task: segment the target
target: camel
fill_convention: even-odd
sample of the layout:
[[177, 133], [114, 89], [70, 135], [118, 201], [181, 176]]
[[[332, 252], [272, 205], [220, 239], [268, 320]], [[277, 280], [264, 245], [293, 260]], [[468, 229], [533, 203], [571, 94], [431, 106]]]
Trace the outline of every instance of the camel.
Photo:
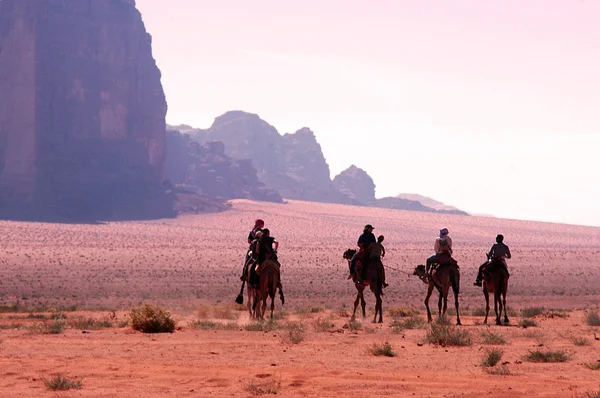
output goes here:
[[[260, 282], [257, 297], [258, 297], [254, 305], [256, 318], [264, 319], [264, 315], [267, 307], [267, 298], [271, 297], [271, 318], [273, 320], [275, 295], [280, 284], [280, 272], [279, 265], [276, 261], [270, 260], [265, 260], [259, 267], [257, 271], [260, 276]], [[280, 289], [280, 296], [283, 306], [284, 300], [282, 291]], [[260, 306], [262, 300], [262, 309]]]
[[247, 286], [247, 307], [251, 319], [256, 316], [255, 308], [258, 298], [259, 290], [257, 286], [250, 283], [251, 273], [251, 264], [254, 259], [247, 257], [246, 271], [245, 273], [240, 292], [235, 301], [239, 304], [243, 304], [243, 299], [244, 287]]
[[[360, 284], [357, 283], [356, 275], [353, 275], [353, 281], [357, 291], [357, 296], [354, 305], [354, 309], [351, 320], [355, 322], [355, 314], [360, 301], [362, 308], [362, 314], [363, 318], [366, 318], [366, 302], [364, 298], [364, 291], [367, 285], [368, 285], [375, 296], [376, 300], [375, 313], [373, 323], [377, 322], [377, 316], [379, 313], [379, 323], [383, 323], [382, 310], [383, 280], [379, 267], [375, 266], [367, 266], [366, 279]], [[349, 249], [344, 252], [343, 257], [350, 264], [352, 258], [357, 250]], [[356, 268], [360, 271], [361, 263], [360, 258], [356, 263]]]
[[[427, 310], [428, 322], [432, 322], [432, 317], [429, 305], [429, 300], [432, 294], [434, 287], [438, 290], [439, 296], [438, 305], [439, 317], [445, 316], [447, 309], [447, 300], [450, 287], [452, 288], [454, 294], [455, 302], [457, 325], [461, 325], [459, 313], [459, 304], [458, 300], [460, 281], [460, 273], [458, 267], [450, 263], [446, 263], [440, 265], [431, 272], [431, 277], [427, 277], [424, 265], [418, 265], [412, 274], [419, 277], [424, 283], [428, 284], [428, 288], [427, 295], [424, 302]], [[442, 307], [443, 300], [443, 309]]]
[[488, 316], [490, 307], [489, 304], [489, 294], [494, 293], [494, 306], [496, 317], [496, 325], [501, 325], [501, 316], [504, 307], [504, 322], [509, 324], [509, 319], [506, 312], [506, 297], [508, 285], [509, 274], [505, 266], [496, 260], [486, 267], [483, 273], [483, 292], [486, 302], [486, 312], [484, 324], [487, 324]]

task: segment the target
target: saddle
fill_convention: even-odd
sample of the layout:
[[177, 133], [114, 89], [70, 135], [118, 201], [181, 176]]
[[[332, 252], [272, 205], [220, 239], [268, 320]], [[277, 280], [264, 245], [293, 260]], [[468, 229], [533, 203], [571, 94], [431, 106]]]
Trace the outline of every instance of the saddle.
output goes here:
[[506, 271], [507, 275], [510, 276], [510, 274], [504, 262], [497, 258], [493, 258], [488, 261], [488, 262], [484, 263], [484, 266], [482, 270], [482, 274], [483, 276], [487, 276], [495, 267], [497, 267]]
[[456, 268], [457, 269], [459, 269], [458, 262], [454, 259], [448, 254], [441, 254], [436, 260], [432, 262], [431, 271], [435, 269], [440, 268], [444, 266], [452, 266]]
[[265, 269], [270, 268], [274, 270], [278, 273], [280, 273], [280, 265], [277, 261], [270, 259], [266, 259], [266, 260], [256, 267], [256, 272], [260, 277], [260, 275]]

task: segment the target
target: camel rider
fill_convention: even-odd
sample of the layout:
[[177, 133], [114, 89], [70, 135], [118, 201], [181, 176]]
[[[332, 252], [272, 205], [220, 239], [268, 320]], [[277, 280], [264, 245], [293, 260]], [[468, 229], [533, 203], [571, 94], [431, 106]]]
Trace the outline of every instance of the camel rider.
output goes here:
[[372, 243], [376, 243], [376, 239], [373, 233], [374, 227], [369, 224], [364, 227], [363, 232], [360, 236], [357, 242], [359, 250], [353, 257], [351, 261], [350, 268], [350, 275], [349, 280], [355, 273], [355, 264], [359, 256], [360, 256], [363, 262], [361, 275], [359, 280], [357, 280], [357, 283], [362, 283], [362, 280], [366, 277], [366, 273], [368, 258], [369, 248]]
[[380, 235], [377, 239], [377, 242], [371, 244], [369, 249], [370, 253], [369, 257], [369, 261], [380, 265], [381, 267], [383, 286], [385, 288], [389, 286], [386, 282], [385, 274], [385, 270], [381, 259], [385, 257], [385, 249], [382, 243], [384, 239], [384, 235]]
[[482, 286], [482, 281], [483, 277], [482, 273], [484, 268], [491, 263], [495, 261], [499, 261], [506, 269], [507, 267], [506, 259], [510, 259], [511, 255], [509, 247], [503, 243], [504, 236], [500, 234], [496, 238], [496, 243], [492, 247], [487, 255], [489, 260], [485, 263], [479, 267], [479, 271], [476, 279], [475, 286]]
[[452, 240], [449, 236], [449, 230], [446, 228], [441, 228], [439, 237], [435, 239], [434, 250], [435, 254], [427, 259], [426, 266], [426, 272], [428, 275], [432, 264], [441, 258], [446, 256], [451, 258], [452, 252]]
[[[281, 267], [280, 263], [278, 261], [277, 250], [278, 252], [279, 242], [274, 238], [270, 236], [270, 229], [264, 229], [258, 243], [258, 254], [257, 258], [256, 265], [261, 265], [264, 261], [268, 259], [274, 261]], [[278, 287], [280, 292], [280, 296], [283, 297], [283, 292], [281, 280], [281, 276]]]
[[265, 224], [263, 220], [257, 219], [254, 226], [250, 232], [247, 239], [248, 240], [249, 248], [246, 253], [242, 274], [240, 278], [242, 281], [245, 280], [249, 262], [252, 257], [257, 258], [251, 254], [255, 251], [252, 248], [253, 243], [258, 237], [258, 233], [261, 232]]

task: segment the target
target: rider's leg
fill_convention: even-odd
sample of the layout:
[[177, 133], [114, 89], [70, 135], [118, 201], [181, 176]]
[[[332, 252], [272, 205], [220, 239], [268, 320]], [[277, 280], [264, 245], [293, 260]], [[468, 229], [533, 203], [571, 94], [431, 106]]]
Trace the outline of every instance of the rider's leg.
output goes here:
[[382, 276], [383, 283], [383, 287], [385, 288], [389, 286], [386, 281], [385, 267], [384, 266], [380, 260]]
[[482, 275], [483, 269], [487, 264], [488, 263], [483, 263], [479, 268], [476, 280], [474, 284], [476, 286], [482, 286], [482, 281], [483, 277]]

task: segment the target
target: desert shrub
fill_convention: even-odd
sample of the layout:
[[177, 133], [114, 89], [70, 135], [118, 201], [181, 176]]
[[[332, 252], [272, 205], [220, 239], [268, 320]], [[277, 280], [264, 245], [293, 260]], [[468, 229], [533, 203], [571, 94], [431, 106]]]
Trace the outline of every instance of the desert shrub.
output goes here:
[[0, 330], [13, 330], [20, 329], [24, 326], [23, 325], [18, 323], [15, 323], [11, 324], [0, 324]]
[[389, 316], [393, 318], [399, 318], [415, 316], [420, 314], [420, 311], [412, 307], [395, 307], [388, 310], [388, 312]]
[[267, 321], [261, 320], [254, 322], [248, 323], [242, 327], [247, 331], [258, 331], [267, 332], [279, 329], [282, 327], [276, 320], [270, 319]]
[[486, 350], [484, 357], [481, 364], [484, 367], [494, 367], [501, 359], [503, 355], [503, 350], [497, 349], [493, 349], [489, 350]]
[[507, 342], [504, 336], [498, 333], [496, 333], [490, 330], [484, 330], [481, 334], [483, 344], [494, 345], [503, 345], [507, 344]]
[[512, 374], [506, 365], [499, 365], [501, 366], [497, 366], [489, 368], [485, 368], [485, 372], [492, 375], [508, 376]]
[[584, 366], [591, 370], [600, 370], [600, 360], [599, 360], [595, 363], [584, 363]]
[[452, 320], [447, 316], [441, 316], [443, 317], [438, 317], [435, 321], [436, 324], [445, 325], [450, 325], [452, 324]]
[[215, 330], [218, 328], [218, 324], [216, 322], [203, 320], [198, 320], [190, 323], [189, 326], [196, 329], [209, 330]]
[[360, 321], [352, 320], [348, 322], [349, 323], [343, 326], [346, 328], [347, 328], [352, 331], [358, 331], [363, 329], [363, 326], [361, 322]]
[[584, 393], [581, 397], [584, 398], [600, 398], [600, 390], [596, 391], [589, 391]]
[[523, 358], [527, 361], [537, 363], [550, 363], [565, 362], [569, 360], [569, 356], [565, 352], [561, 351], [543, 351], [537, 350], [535, 351], [531, 351]]
[[67, 318], [66, 314], [65, 314], [62, 312], [54, 312], [50, 315], [50, 319], [55, 320], [63, 320]]
[[253, 382], [248, 385], [247, 389], [250, 394], [255, 395], [277, 395], [281, 387], [281, 382], [273, 380], [267, 382], [261, 383], [257, 383]]
[[337, 315], [342, 318], [346, 318], [350, 316], [349, 310], [345, 308], [341, 308], [337, 311]]
[[27, 315], [27, 319], [37, 319], [44, 320], [48, 318], [46, 315], [42, 314], [37, 314], [31, 313]]
[[31, 333], [36, 334], [62, 334], [66, 326], [65, 321], [61, 320], [56, 320], [54, 321], [31, 325], [29, 329]]
[[586, 321], [589, 326], [600, 326], [600, 314], [596, 311], [588, 311], [586, 315]]
[[85, 318], [79, 317], [81, 318], [72, 319], [69, 323], [72, 328], [83, 330], [96, 330], [113, 327], [113, 323], [108, 320], [96, 320], [92, 318]]
[[438, 344], [444, 346], [470, 346], [472, 343], [470, 335], [467, 330], [461, 330], [451, 325], [435, 322], [430, 327], [426, 336], [426, 341], [431, 344]]
[[472, 311], [472, 316], [484, 317], [486, 315], [485, 308], [477, 308]]
[[288, 340], [293, 344], [298, 344], [304, 340], [305, 336], [305, 330], [304, 325], [300, 322], [288, 322], [286, 326], [288, 334]]
[[387, 342], [386, 342], [382, 344], [374, 344], [370, 349], [371, 354], [375, 356], [381, 356], [394, 357], [397, 355], [393, 350], [393, 348], [391, 344]]
[[55, 377], [45, 381], [45, 385], [49, 390], [56, 391], [65, 391], [73, 389], [80, 389], [82, 386], [82, 382], [78, 380], [73, 380], [60, 374]]
[[562, 318], [560, 319], [568, 318], [569, 316], [568, 310], [558, 309], [554, 309], [556, 310], [551, 310], [546, 313], [545, 316], [549, 318]]
[[531, 327], [536, 327], [538, 326], [536, 322], [534, 320], [526, 318], [523, 319], [519, 321], [519, 326], [524, 328]]
[[141, 306], [132, 308], [130, 312], [131, 325], [133, 329], [146, 333], [172, 333], [175, 329], [175, 322], [168, 311], [156, 306], [146, 304]]
[[579, 346], [589, 346], [591, 345], [591, 341], [589, 339], [582, 337], [573, 337], [571, 340], [574, 345]]
[[313, 323], [314, 330], [317, 332], [325, 332], [335, 327], [335, 324], [328, 318], [318, 317]]
[[543, 314], [545, 310], [543, 307], [526, 307], [528, 308], [523, 308], [521, 311], [523, 317], [526, 318], [532, 318]]

